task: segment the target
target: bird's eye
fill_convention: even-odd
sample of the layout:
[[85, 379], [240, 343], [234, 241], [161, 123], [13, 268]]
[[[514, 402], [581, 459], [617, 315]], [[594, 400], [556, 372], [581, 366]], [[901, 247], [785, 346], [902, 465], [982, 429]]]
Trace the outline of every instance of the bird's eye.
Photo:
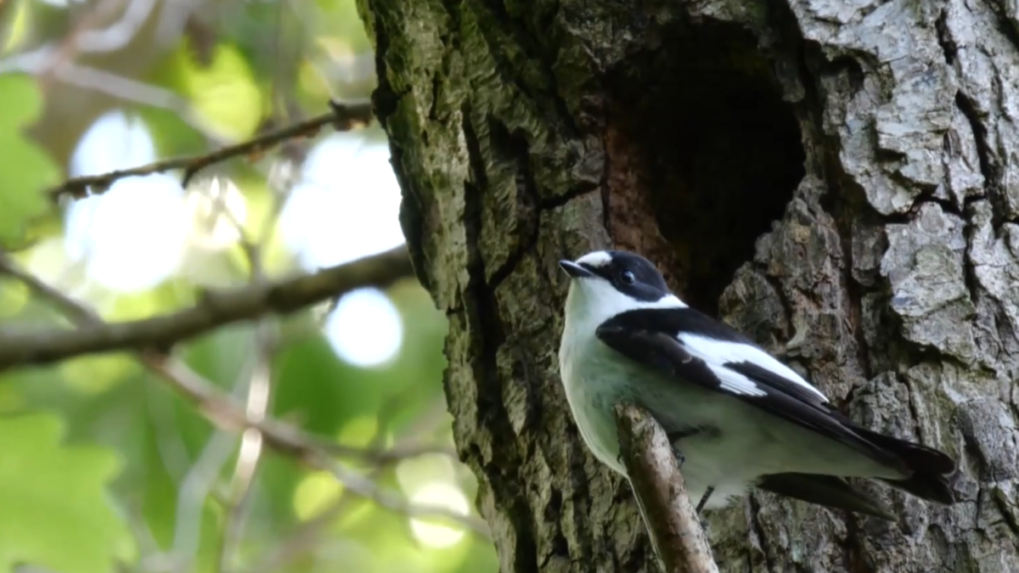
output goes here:
[[636, 282], [636, 278], [633, 272], [629, 271], [624, 271], [620, 274], [620, 278], [623, 283], [630, 285], [634, 284]]

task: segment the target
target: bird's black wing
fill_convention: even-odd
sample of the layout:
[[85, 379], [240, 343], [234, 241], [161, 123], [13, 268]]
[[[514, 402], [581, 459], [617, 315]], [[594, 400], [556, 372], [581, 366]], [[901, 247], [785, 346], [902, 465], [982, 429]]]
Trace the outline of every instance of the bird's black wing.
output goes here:
[[[775, 371], [773, 358], [760, 358], [763, 351], [736, 331], [690, 308], [640, 309], [619, 314], [602, 324], [595, 334], [605, 344], [628, 358], [665, 374], [702, 387], [732, 396], [778, 417], [818, 433], [855, 449], [887, 467], [899, 469], [908, 475], [910, 470], [897, 455], [862, 437], [853, 423], [829, 406], [826, 399], [813, 388]], [[707, 344], [694, 346], [690, 337], [684, 338], [684, 334], [696, 336]]]

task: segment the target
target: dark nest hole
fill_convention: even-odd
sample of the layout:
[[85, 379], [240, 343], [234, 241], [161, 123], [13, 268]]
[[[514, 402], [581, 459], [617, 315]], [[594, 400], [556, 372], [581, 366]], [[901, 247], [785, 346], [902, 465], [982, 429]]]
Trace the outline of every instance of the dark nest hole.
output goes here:
[[715, 315], [720, 294], [731, 281], [736, 268], [753, 258], [755, 242], [781, 215], [804, 174], [804, 154], [798, 123], [791, 105], [784, 102], [771, 65], [751, 34], [732, 25], [700, 24], [661, 31], [659, 45], [628, 61], [628, 66], [611, 78], [613, 121], [622, 134], [624, 153], [635, 160], [637, 189], [667, 242], [681, 294], [694, 306]]

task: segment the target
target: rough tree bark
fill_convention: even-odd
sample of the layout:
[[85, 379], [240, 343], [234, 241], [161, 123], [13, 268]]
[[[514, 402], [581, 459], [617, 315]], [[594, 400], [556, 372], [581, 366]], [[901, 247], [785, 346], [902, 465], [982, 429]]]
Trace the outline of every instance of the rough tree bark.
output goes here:
[[762, 494], [710, 517], [713, 548], [723, 571], [1019, 572], [1017, 484], [1016, 377], [1019, 366], [1019, 21], [1016, 3], [1003, 0], [669, 0], [360, 0], [377, 48], [377, 112], [391, 139], [393, 162], [404, 192], [402, 220], [420, 279], [449, 317], [447, 391], [459, 452], [481, 481], [478, 505], [492, 528], [504, 573], [653, 571], [655, 567], [627, 485], [596, 463], [579, 441], [558, 380], [556, 354], [566, 282], [555, 261], [611, 245], [641, 252], [658, 262], [677, 291], [693, 304], [732, 323], [806, 373], [850, 415], [872, 427], [942, 448], [962, 460], [954, 508], [934, 507], [874, 485], [868, 486], [904, 518], [901, 525], [836, 513]]

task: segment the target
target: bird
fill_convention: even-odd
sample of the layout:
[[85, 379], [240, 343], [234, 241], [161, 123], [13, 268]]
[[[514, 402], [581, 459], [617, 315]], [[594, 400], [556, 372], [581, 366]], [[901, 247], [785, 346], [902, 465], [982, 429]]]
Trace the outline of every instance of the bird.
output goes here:
[[698, 500], [697, 511], [722, 508], [747, 495], [754, 488], [817, 505], [893, 520], [897, 518], [875, 499], [852, 488], [846, 478], [873, 478], [926, 501], [950, 506], [955, 500], [949, 479], [956, 471], [956, 461], [937, 449], [867, 429], [839, 412], [826, 396], [797, 373], [735, 329], [687, 305], [671, 291], [653, 263], [636, 253], [618, 250], [600, 250], [558, 264], [570, 277], [559, 353], [559, 369], [570, 411], [586, 446], [600, 462], [627, 478], [620, 456], [614, 411], [615, 405], [625, 400], [646, 410], [665, 431], [674, 449], [690, 500]]

